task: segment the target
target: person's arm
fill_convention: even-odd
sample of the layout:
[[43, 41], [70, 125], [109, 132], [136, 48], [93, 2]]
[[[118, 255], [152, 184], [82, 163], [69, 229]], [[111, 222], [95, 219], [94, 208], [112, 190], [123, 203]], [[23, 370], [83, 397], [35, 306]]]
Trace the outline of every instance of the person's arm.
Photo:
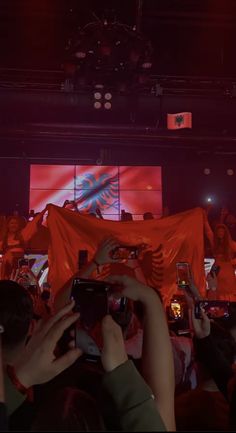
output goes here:
[[144, 332], [143, 343], [142, 360], [143, 374], [145, 379], [152, 389], [156, 398], [157, 406], [168, 430], [175, 431], [174, 400], [175, 382], [174, 369], [173, 354], [166, 317], [160, 300], [156, 293], [154, 291], [143, 294], [142, 300], [144, 307], [144, 324], [143, 328]]
[[27, 243], [36, 233], [40, 227], [42, 223], [43, 217], [46, 211], [47, 211], [47, 206], [42, 212], [37, 215], [36, 216], [33, 220], [28, 222], [26, 226], [22, 229], [21, 234], [25, 243]]
[[112, 252], [115, 248], [119, 246], [119, 244], [116, 240], [112, 238], [108, 238], [103, 241], [99, 246], [95, 254], [93, 259], [88, 264], [88, 265], [83, 268], [79, 273], [80, 277], [85, 278], [89, 278], [96, 269], [98, 274], [100, 271], [100, 266], [102, 269], [102, 266], [111, 263], [116, 263], [120, 261], [119, 259], [113, 259], [112, 256]]
[[194, 305], [192, 305], [191, 313], [192, 317], [192, 325], [194, 330], [195, 338], [195, 342], [199, 352], [205, 365], [207, 369], [211, 374], [215, 382], [219, 389], [224, 395], [227, 399], [228, 389], [228, 383], [231, 378], [234, 375], [231, 364], [227, 361], [222, 352], [217, 347], [215, 343], [210, 334], [211, 330], [211, 323], [208, 317], [202, 309], [201, 314], [201, 319], [196, 319], [194, 309]]
[[[56, 312], [62, 308], [70, 301], [71, 295], [72, 285], [74, 276], [73, 276], [64, 284], [56, 294], [54, 300], [53, 307]], [[78, 274], [75, 275], [78, 276]]]
[[143, 374], [144, 378], [152, 390], [155, 397], [155, 403], [167, 429], [168, 430], [175, 430], [174, 401], [175, 382], [173, 354], [166, 317], [163, 307], [159, 298], [155, 291], [151, 288], [140, 283], [134, 279], [126, 276], [113, 276], [108, 279], [124, 287], [120, 292], [122, 296], [126, 296], [134, 301], [141, 301], [144, 307], [144, 323], [143, 328], [144, 332], [143, 341], [142, 364]]
[[70, 350], [62, 356], [56, 359], [55, 356], [55, 350], [58, 342], [67, 328], [68, 328], [79, 319], [79, 313], [70, 314], [75, 304], [73, 300], [67, 305], [50, 318], [45, 323], [41, 322], [35, 330], [24, 350], [21, 357], [19, 358], [14, 366], [16, 374], [21, 383], [27, 388], [29, 388], [34, 385], [45, 383], [49, 381], [59, 374], [75, 362], [78, 357], [82, 354], [81, 350], [77, 348]]
[[204, 211], [204, 231], [205, 235], [208, 239], [210, 243], [212, 250], [214, 246], [214, 235], [209, 223], [208, 218], [206, 211]]
[[122, 431], [165, 431], [165, 427], [156, 407], [154, 397], [152, 391], [138, 372], [135, 367], [132, 361], [128, 361], [121, 329], [112, 319], [109, 315], [103, 319], [102, 325], [103, 341], [102, 362], [105, 372], [103, 380], [103, 389], [108, 397], [112, 402], [116, 413], [110, 415], [112, 416], [118, 415], [119, 423]]
[[165, 431], [166, 429], [163, 421], [157, 409], [152, 391], [138, 372], [132, 361], [129, 360], [104, 376], [103, 383], [103, 388], [112, 400], [114, 407], [118, 414], [120, 424], [122, 431], [131, 431], [135, 432], [140, 431]]
[[185, 289], [184, 292], [187, 296], [193, 297], [191, 298], [195, 300], [196, 301], [198, 301], [202, 299], [202, 297], [194, 281], [194, 278], [191, 270], [190, 268], [190, 272], [191, 276], [190, 279], [190, 283], [186, 291]]
[[99, 246], [92, 260], [85, 266], [69, 279], [59, 291], [55, 297], [54, 306], [56, 311], [64, 306], [68, 302], [69, 302], [71, 291], [73, 279], [76, 277], [86, 278], [90, 278], [95, 270], [98, 275], [103, 266], [103, 265], [111, 263], [116, 263], [120, 261], [119, 259], [113, 259], [111, 254], [114, 249], [120, 245], [116, 240], [112, 238], [108, 238], [103, 241]]
[[65, 330], [71, 326], [79, 317], [79, 313], [71, 314], [75, 302], [71, 302], [45, 322], [40, 321], [26, 346], [17, 360], [10, 365], [6, 366], [6, 396], [7, 410], [11, 413], [28, 397], [31, 395], [31, 388], [35, 385], [46, 383], [51, 380], [73, 364], [78, 358], [82, 352], [77, 348], [70, 350], [59, 358], [55, 358], [55, 350], [58, 342]]

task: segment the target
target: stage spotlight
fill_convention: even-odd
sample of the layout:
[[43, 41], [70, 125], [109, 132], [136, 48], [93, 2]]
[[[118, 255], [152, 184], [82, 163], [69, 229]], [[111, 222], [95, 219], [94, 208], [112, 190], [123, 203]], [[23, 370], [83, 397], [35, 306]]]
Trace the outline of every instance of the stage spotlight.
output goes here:
[[142, 64], [142, 68], [145, 69], [150, 69], [152, 67], [152, 63], [150, 62], [145, 62]]
[[101, 102], [97, 101], [94, 103], [94, 108], [97, 109], [101, 109], [102, 105]]
[[207, 203], [212, 203], [213, 199], [212, 201], [212, 197], [207, 197], [206, 199]]
[[209, 168], [205, 168], [204, 171], [205, 176], [206, 175], [210, 175], [211, 174], [211, 170]]
[[104, 105], [104, 107], [106, 110], [110, 110], [112, 108], [112, 104], [110, 102], [106, 102]]
[[227, 169], [227, 175], [229, 176], [233, 176], [234, 174], [234, 170], [232, 169]]
[[103, 89], [104, 87], [104, 85], [100, 83], [96, 83], [98, 84], [95, 84], [94, 88], [97, 89]]
[[107, 92], [107, 94], [106, 92], [104, 96], [105, 100], [110, 101], [112, 98], [112, 94], [109, 92]]
[[86, 57], [86, 52], [80, 51], [79, 51], [75, 53], [75, 57], [79, 59], [85, 59]]
[[102, 98], [102, 94], [100, 92], [96, 92], [94, 93], [94, 97], [96, 100], [100, 100]]

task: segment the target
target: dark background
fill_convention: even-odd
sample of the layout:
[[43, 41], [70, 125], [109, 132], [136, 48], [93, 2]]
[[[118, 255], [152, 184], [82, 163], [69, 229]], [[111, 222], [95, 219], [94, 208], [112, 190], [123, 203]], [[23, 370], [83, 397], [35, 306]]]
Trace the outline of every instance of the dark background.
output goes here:
[[[236, 5], [234, 0], [143, 0], [141, 30], [152, 40], [155, 50], [154, 73], [173, 75], [179, 74], [188, 75], [236, 76], [235, 52], [236, 28]], [[130, 25], [134, 25], [136, 21], [137, 0], [85, 0], [1, 0], [0, 20], [1, 28], [0, 32], [1, 66], [21, 68], [59, 69], [63, 58], [63, 51], [66, 39], [71, 31], [105, 15], [104, 10], [114, 10], [118, 21]]]
[[[163, 200], [173, 213], [203, 204], [208, 195], [215, 197], [215, 206], [229, 205], [236, 211], [236, 67], [235, 52], [236, 30], [236, 0], [142, 0], [141, 31], [151, 39], [154, 49], [152, 76], [153, 82], [163, 87], [163, 95], [147, 94], [127, 96], [113, 95], [113, 109], [109, 112], [95, 113], [91, 91], [79, 94], [61, 92], [61, 85], [63, 78], [62, 65], [64, 57], [65, 42], [73, 30], [99, 18], [103, 18], [105, 9], [114, 9], [118, 21], [134, 26], [136, 20], [138, 1], [134, 0], [121, 1], [37, 0], [2, 0], [0, 10], [0, 173], [1, 194], [0, 213], [11, 213], [17, 206], [24, 215], [28, 213], [29, 173], [30, 163], [75, 163], [96, 164], [99, 159], [104, 164], [163, 165]], [[166, 114], [190, 110], [193, 114], [193, 126], [192, 130], [166, 131]], [[233, 169], [235, 174], [231, 177], [225, 173], [228, 168]], [[204, 168], [211, 168], [211, 174], [207, 177], [203, 172]]]

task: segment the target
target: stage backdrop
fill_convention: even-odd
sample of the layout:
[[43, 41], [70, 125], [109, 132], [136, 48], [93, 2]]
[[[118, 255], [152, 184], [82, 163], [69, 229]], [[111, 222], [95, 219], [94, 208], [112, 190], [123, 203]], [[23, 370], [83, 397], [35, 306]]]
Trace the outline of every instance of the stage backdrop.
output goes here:
[[81, 212], [93, 212], [99, 207], [105, 219], [118, 220], [122, 209], [133, 214], [135, 220], [142, 219], [143, 213], [147, 211], [152, 212], [156, 219], [162, 215], [162, 178], [161, 167], [155, 166], [103, 166], [91, 165], [87, 166], [67, 165], [31, 165], [30, 174], [30, 208], [37, 212], [41, 211], [48, 203], [52, 203], [62, 207], [65, 200], [75, 200]]
[[[62, 286], [74, 275], [78, 268], [78, 250], [88, 250], [89, 259], [91, 259], [101, 241], [113, 235], [122, 245], [134, 245], [147, 244], [148, 248], [141, 259], [139, 264], [146, 283], [161, 290], [165, 301], [169, 301], [171, 297], [176, 291], [176, 262], [181, 261], [190, 262], [196, 284], [202, 292], [205, 288], [204, 269], [203, 220], [203, 209], [198, 208], [166, 218], [157, 220], [121, 222], [97, 219], [87, 215], [83, 215], [49, 204], [47, 222], [50, 235], [49, 258], [49, 279], [54, 295], [60, 296]], [[113, 264], [105, 268], [100, 276], [103, 280], [110, 274], [127, 274], [136, 276], [134, 269], [130, 268], [126, 262], [121, 264]]]

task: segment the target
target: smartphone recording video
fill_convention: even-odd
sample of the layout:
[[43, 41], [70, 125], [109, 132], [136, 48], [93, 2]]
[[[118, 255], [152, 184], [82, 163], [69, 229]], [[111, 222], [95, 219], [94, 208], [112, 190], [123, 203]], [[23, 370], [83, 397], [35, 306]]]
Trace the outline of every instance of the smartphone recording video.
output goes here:
[[225, 318], [229, 318], [230, 316], [230, 302], [226, 301], [214, 300], [216, 301], [206, 300], [201, 300], [203, 301], [198, 301], [195, 305], [195, 317], [199, 319], [201, 318], [201, 309], [202, 307], [209, 318], [210, 319]]
[[117, 299], [113, 294], [114, 290], [114, 285], [103, 281], [91, 280], [76, 278], [73, 282], [71, 296], [74, 299], [75, 303], [74, 311], [78, 311], [80, 314], [79, 322], [75, 325], [76, 341], [76, 346], [81, 348], [85, 354], [93, 356], [100, 356], [100, 349], [102, 344], [101, 329], [101, 320], [109, 313], [119, 324], [119, 315], [124, 313], [126, 308], [126, 298]]
[[178, 287], [183, 289], [189, 287], [191, 283], [191, 279], [190, 268], [189, 263], [185, 262], [178, 262], [177, 264], [176, 262], [177, 281], [177, 283]]
[[120, 246], [116, 248], [115, 248], [112, 253], [112, 258], [115, 259], [120, 259], [120, 260], [124, 259], [128, 260], [137, 259], [138, 257], [138, 247], [136, 246]]
[[109, 314], [108, 294], [110, 287], [109, 283], [106, 283], [99, 281], [88, 280], [77, 278], [73, 282], [71, 296], [75, 302], [75, 311], [78, 311], [80, 314], [80, 323], [82, 327], [86, 330], [90, 329], [94, 326], [96, 322], [101, 321], [105, 315]]
[[176, 301], [172, 301], [170, 304], [169, 314], [172, 319], [177, 320], [182, 319], [184, 315], [184, 312], [183, 307], [180, 302]]

